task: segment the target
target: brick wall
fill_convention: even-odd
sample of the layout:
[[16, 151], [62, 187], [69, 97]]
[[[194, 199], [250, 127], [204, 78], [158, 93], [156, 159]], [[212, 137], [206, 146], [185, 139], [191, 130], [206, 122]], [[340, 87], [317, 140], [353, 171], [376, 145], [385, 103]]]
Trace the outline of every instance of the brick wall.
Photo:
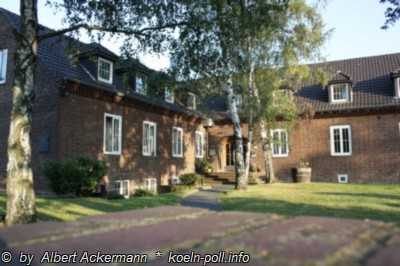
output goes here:
[[[280, 180], [287, 181], [291, 180], [291, 169], [297, 166], [299, 160], [306, 160], [311, 162], [313, 181], [338, 182], [337, 174], [349, 174], [349, 182], [377, 182], [381, 183], [390, 182], [400, 183], [400, 113], [390, 114], [372, 114], [368, 115], [321, 118], [310, 120], [300, 120], [289, 133], [289, 157], [274, 158], [275, 171]], [[350, 125], [352, 133], [352, 155], [340, 157], [331, 156], [330, 145], [330, 127], [335, 125]], [[234, 134], [230, 126], [218, 127], [210, 131], [210, 139], [223, 139], [219, 137], [215, 138], [211, 135], [217, 133], [221, 136]], [[261, 146], [258, 142], [256, 146], [257, 155], [256, 162], [257, 167], [265, 173], [262, 159]], [[218, 165], [217, 158], [213, 158], [214, 165]], [[219, 155], [224, 161], [224, 153]], [[219, 148], [224, 151], [223, 146]]]
[[[124, 100], [112, 98], [108, 99], [98, 99], [75, 94], [71, 94], [61, 98], [60, 111], [58, 151], [60, 159], [84, 155], [107, 161], [109, 168], [108, 176], [111, 180], [122, 179], [131, 179], [131, 190], [135, 189], [135, 186], [142, 183], [144, 178], [156, 178], [159, 185], [167, 185], [173, 175], [179, 175], [195, 171], [195, 130], [205, 131], [198, 120], [159, 110], [151, 107], [125, 102]], [[107, 113], [122, 116], [122, 155], [104, 155], [103, 150], [104, 114]], [[142, 155], [142, 144], [143, 124], [144, 120], [155, 122], [157, 126], [157, 157], [146, 157]], [[171, 153], [171, 134], [173, 126], [182, 127], [184, 133], [183, 158], [172, 158]]]

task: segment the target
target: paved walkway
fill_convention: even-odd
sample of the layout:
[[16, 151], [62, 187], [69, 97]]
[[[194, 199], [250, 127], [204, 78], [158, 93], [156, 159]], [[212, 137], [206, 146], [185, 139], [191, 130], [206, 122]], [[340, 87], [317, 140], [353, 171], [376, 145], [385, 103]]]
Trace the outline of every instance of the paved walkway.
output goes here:
[[235, 187], [232, 185], [219, 185], [209, 189], [201, 189], [200, 191], [193, 194], [187, 197], [182, 200], [181, 205], [184, 206], [198, 208], [202, 208], [217, 211], [221, 210], [221, 208], [219, 202], [219, 198], [222, 193], [232, 190]]
[[[175, 254], [189, 254], [193, 262], [181, 265], [203, 265], [203, 263], [195, 263], [193, 254], [215, 254], [215, 257], [207, 256], [203, 257], [226, 260], [234, 258], [233, 253], [241, 254], [243, 259], [249, 259], [249, 265], [339, 265], [398, 266], [400, 261], [400, 233], [398, 228], [384, 223], [367, 221], [311, 217], [286, 218], [275, 215], [233, 212], [216, 212], [205, 209], [174, 206], [115, 213], [85, 218], [76, 222], [68, 223], [49, 222], [18, 226], [6, 229], [0, 229], [0, 246], [2, 251], [10, 252], [13, 258], [13, 265], [27, 265], [27, 263], [18, 263], [21, 253], [34, 255], [33, 265], [43, 265], [40, 261], [51, 257], [51, 253], [46, 258], [46, 252], [55, 252], [59, 254], [70, 254], [69, 259], [64, 265], [76, 265], [71, 259], [75, 258], [76, 262], [83, 260], [82, 264], [87, 265], [85, 255], [93, 255], [92, 259], [100, 259], [95, 265], [122, 265], [122, 263], [109, 264], [100, 262], [103, 254], [146, 254], [147, 265], [167, 265], [180, 260]], [[244, 263], [237, 263], [228, 265], [244, 265]], [[167, 263], [171, 255], [173, 260]], [[224, 256], [220, 251], [227, 251]], [[222, 265], [210, 263], [206, 265]]]

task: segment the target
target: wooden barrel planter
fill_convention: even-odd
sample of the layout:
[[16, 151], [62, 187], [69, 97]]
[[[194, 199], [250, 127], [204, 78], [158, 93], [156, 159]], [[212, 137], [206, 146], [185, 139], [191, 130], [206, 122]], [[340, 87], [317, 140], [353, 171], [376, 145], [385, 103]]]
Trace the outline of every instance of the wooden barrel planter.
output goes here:
[[312, 171], [311, 167], [298, 167], [296, 170], [296, 181], [294, 182], [301, 183], [310, 183], [311, 181]]

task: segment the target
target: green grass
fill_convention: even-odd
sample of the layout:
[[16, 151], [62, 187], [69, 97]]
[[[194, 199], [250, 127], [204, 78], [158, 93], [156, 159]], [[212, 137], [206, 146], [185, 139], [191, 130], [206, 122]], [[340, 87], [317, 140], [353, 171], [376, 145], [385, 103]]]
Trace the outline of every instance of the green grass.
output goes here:
[[[99, 215], [114, 212], [138, 209], [156, 207], [166, 205], [174, 205], [179, 203], [180, 199], [186, 195], [187, 191], [186, 192], [174, 193], [168, 193], [150, 197], [134, 197], [130, 199], [125, 199], [109, 200], [102, 198], [94, 198], [90, 197], [74, 198], [48, 197], [37, 197], [36, 204], [37, 205], [38, 219], [41, 220], [73, 221], [86, 216]], [[5, 210], [6, 202], [5, 194], [0, 194], [0, 214], [4, 214]]]
[[313, 184], [279, 184], [252, 186], [246, 191], [241, 192], [237, 191], [233, 191], [222, 197], [222, 205], [225, 210], [245, 211], [250, 212], [271, 213], [275, 213], [286, 216], [298, 216], [302, 215], [335, 217], [359, 219], [365, 219], [378, 220], [388, 222], [392, 222], [400, 224], [400, 185], [353, 184], [337, 184], [315, 183]]

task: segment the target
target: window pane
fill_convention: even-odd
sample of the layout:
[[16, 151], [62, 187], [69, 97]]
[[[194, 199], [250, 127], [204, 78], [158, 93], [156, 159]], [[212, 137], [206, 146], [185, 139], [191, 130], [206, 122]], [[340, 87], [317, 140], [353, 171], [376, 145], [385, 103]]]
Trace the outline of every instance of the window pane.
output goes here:
[[99, 75], [101, 79], [107, 80], [111, 80], [111, 64], [107, 62], [100, 60], [99, 63]]
[[155, 129], [154, 125], [150, 125], [149, 130], [149, 149], [151, 154], [154, 155], [155, 153]]
[[112, 125], [113, 121], [112, 117], [107, 116], [106, 119], [106, 124], [105, 129], [106, 127], [105, 138], [106, 138], [105, 141], [106, 151], [108, 152], [112, 152], [113, 148], [112, 150], [113, 142], [112, 143], [113, 130]]
[[114, 127], [113, 144], [113, 151], [118, 152], [119, 150], [119, 139], [120, 133], [119, 131], [120, 127], [120, 123], [119, 119], [115, 119], [114, 117]]
[[148, 129], [149, 125], [148, 124], [144, 124], [143, 137], [143, 153], [148, 154], [149, 152], [148, 143], [149, 143], [148, 139], [149, 137], [148, 135], [149, 131]]
[[349, 134], [349, 129], [345, 128], [343, 129], [342, 130], [343, 149], [344, 154], [345, 153], [349, 153], [350, 151]]
[[335, 153], [340, 153], [341, 151], [341, 147], [339, 146], [341, 146], [340, 142], [341, 142], [340, 134], [340, 130], [338, 129], [334, 129], [334, 143]]
[[274, 131], [273, 134], [273, 152], [275, 155], [279, 155], [280, 151], [279, 150], [279, 133], [278, 131]]
[[3, 71], [4, 57], [4, 53], [5, 55], [4, 51], [0, 51], [0, 80], [4, 80], [6, 78], [4, 77], [3, 76]]
[[287, 135], [285, 131], [281, 131], [281, 154], [287, 154]]

